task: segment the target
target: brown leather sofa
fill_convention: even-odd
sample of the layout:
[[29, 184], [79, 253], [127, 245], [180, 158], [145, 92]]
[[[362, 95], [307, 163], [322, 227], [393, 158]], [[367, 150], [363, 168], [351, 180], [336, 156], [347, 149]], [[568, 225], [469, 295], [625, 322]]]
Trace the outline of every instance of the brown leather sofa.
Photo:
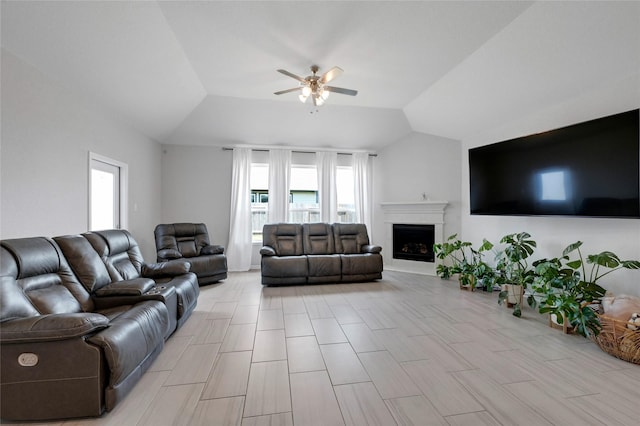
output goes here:
[[37, 420], [97, 416], [112, 409], [131, 389], [163, 349], [165, 340], [193, 312], [199, 292], [196, 276], [188, 271], [190, 265], [185, 262], [182, 266], [148, 265], [143, 262], [136, 243], [127, 231], [114, 230], [52, 239], [41, 237], [4, 240], [0, 243], [0, 413], [2, 420]]
[[302, 224], [281, 223], [263, 225], [263, 246], [260, 250], [262, 285], [313, 284], [369, 281], [382, 278], [383, 265], [380, 246], [370, 244], [365, 224], [330, 224], [324, 223]]
[[191, 271], [197, 275], [199, 284], [204, 285], [214, 283], [227, 278], [227, 263], [223, 245], [210, 245], [207, 229], [205, 223], [174, 223], [157, 225], [154, 231], [158, 262], [172, 262], [186, 260], [191, 263]]

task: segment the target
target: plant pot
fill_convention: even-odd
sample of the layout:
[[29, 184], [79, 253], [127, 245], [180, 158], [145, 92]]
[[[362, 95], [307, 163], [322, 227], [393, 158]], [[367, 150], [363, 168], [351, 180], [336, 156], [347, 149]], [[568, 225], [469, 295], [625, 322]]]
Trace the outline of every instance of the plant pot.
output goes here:
[[464, 275], [460, 274], [458, 278], [459, 279], [459, 283], [460, 289], [475, 291], [476, 278], [475, 276], [470, 274], [466, 275]]
[[557, 315], [553, 313], [549, 314], [549, 326], [556, 329], [562, 330], [564, 334], [569, 334], [573, 333], [573, 328], [568, 322], [566, 318], [566, 316], [563, 311], [562, 315], [563, 323], [561, 324], [560, 325], [557, 319]]
[[523, 306], [524, 287], [522, 285], [510, 284], [502, 284], [501, 290], [507, 292], [507, 297], [505, 300], [505, 304], [508, 308], [512, 308], [514, 305], [519, 304]]

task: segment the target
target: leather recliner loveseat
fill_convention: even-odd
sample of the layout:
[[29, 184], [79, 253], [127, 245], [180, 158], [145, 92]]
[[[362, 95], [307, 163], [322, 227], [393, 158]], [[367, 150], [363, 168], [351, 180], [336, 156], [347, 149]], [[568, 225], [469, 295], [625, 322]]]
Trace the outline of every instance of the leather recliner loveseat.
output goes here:
[[163, 349], [165, 340], [193, 312], [199, 292], [196, 276], [188, 271], [190, 265], [185, 262], [181, 267], [143, 264], [137, 245], [127, 231], [114, 230], [52, 239], [40, 237], [3, 240], [0, 245], [0, 396], [1, 419], [20, 420], [36, 420], [96, 416], [112, 409], [131, 389]]
[[318, 223], [304, 224], [281, 223], [263, 225], [263, 246], [261, 250], [261, 267], [262, 285], [313, 284], [369, 281], [382, 278], [383, 265], [380, 246], [370, 244], [365, 224]]
[[227, 278], [227, 263], [223, 245], [210, 245], [207, 229], [205, 223], [175, 223], [171, 224], [158, 224], [154, 231], [158, 262], [172, 262], [186, 260], [191, 263], [191, 272], [196, 274], [200, 285], [211, 284]]

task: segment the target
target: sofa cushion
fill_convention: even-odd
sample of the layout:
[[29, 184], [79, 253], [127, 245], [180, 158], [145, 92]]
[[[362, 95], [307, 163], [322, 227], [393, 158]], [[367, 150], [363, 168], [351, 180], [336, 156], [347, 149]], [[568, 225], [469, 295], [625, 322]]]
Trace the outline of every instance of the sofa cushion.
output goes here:
[[108, 271], [112, 281], [117, 281], [136, 278], [140, 275], [144, 260], [137, 243], [128, 231], [122, 230], [106, 230], [89, 232], [83, 235], [91, 244], [103, 261]]
[[343, 254], [354, 254], [363, 252], [363, 247], [369, 244], [369, 240], [366, 227], [364, 224], [350, 224], [334, 223], [333, 226], [336, 253]]
[[75, 276], [54, 240], [42, 237], [2, 240], [2, 245], [14, 260], [8, 259], [13, 275], [3, 277], [3, 293], [10, 292], [14, 306], [10, 309], [15, 314], [25, 314], [29, 309], [25, 310], [23, 301], [26, 299], [38, 313], [43, 315], [48, 314], [84, 312], [92, 311], [94, 306], [89, 294]]
[[308, 279], [308, 283], [321, 283], [340, 282], [341, 278], [341, 260], [340, 255], [334, 254], [328, 254], [324, 255], [307, 255], [308, 267], [309, 274]]
[[280, 224], [266, 224], [263, 228], [263, 245], [272, 247], [275, 251], [277, 256], [298, 256], [303, 254], [302, 229], [302, 224], [297, 224], [282, 223]]
[[73, 271], [88, 292], [92, 293], [101, 288], [111, 283], [111, 279], [103, 261], [86, 238], [81, 235], [68, 235], [64, 236], [54, 237], [54, 241], [58, 244]]
[[331, 224], [321, 223], [302, 224], [303, 236], [303, 245], [305, 254], [311, 255], [334, 254], [335, 252], [334, 236]]
[[299, 256], [290, 256], [268, 257], [262, 257], [261, 267], [262, 275], [275, 278], [300, 277], [308, 277], [308, 266], [307, 257], [303, 255]]
[[117, 281], [98, 289], [95, 293], [98, 297], [119, 296], [139, 296], [145, 293], [155, 286], [155, 282], [151, 279], [147, 278], [135, 278], [137, 279]]
[[111, 387], [115, 387], [144, 362], [149, 355], [153, 353], [158, 346], [162, 347], [164, 343], [164, 336], [169, 325], [169, 316], [166, 306], [158, 301], [145, 301], [132, 307], [111, 320], [109, 327], [86, 339], [91, 343], [101, 347], [104, 352], [109, 368], [110, 379], [108, 381]]

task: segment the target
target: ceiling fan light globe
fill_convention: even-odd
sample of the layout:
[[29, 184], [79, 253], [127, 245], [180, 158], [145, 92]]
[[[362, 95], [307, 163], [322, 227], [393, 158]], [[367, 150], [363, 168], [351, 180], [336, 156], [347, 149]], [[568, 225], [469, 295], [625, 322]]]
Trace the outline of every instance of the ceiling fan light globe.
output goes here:
[[328, 98], [330, 94], [331, 93], [327, 90], [325, 90], [323, 89], [321, 93], [321, 97], [323, 101], [326, 101]]
[[300, 94], [302, 95], [299, 95], [299, 100], [303, 103], [305, 103], [307, 99], [308, 96], [303, 95], [305, 94]]
[[310, 87], [308, 86], [304, 86], [302, 90], [302, 96], [304, 96], [306, 101], [306, 98], [310, 95], [312, 91]]
[[316, 97], [316, 105], [319, 106], [323, 105], [324, 104], [324, 100], [321, 96], [317, 96], [319, 97]]

